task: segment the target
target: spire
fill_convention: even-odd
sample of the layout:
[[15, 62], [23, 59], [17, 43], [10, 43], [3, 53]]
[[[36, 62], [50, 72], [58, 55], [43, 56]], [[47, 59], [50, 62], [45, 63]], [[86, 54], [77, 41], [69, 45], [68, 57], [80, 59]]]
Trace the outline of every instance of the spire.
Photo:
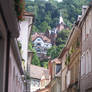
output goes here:
[[62, 16], [61, 10], [60, 13], [59, 23], [64, 23]]

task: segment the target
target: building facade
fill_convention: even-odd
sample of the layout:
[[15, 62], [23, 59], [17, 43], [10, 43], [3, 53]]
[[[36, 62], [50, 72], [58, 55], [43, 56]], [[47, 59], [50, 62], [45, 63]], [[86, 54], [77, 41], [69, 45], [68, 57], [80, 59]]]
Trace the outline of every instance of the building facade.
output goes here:
[[9, 66], [9, 71], [8, 84], [9, 85], [8, 88], [8, 92], [24, 92], [24, 73], [22, 67], [21, 59], [20, 54], [18, 47], [17, 40], [12, 40], [14, 41], [11, 41], [10, 53]]
[[84, 14], [79, 26], [80, 26], [80, 27], [82, 31], [82, 47], [81, 62], [81, 67], [80, 82], [80, 92], [92, 92], [92, 42], [91, 44], [92, 40], [92, 20], [91, 22], [92, 18], [92, 7], [91, 3], [87, 9], [86, 7], [86, 12], [82, 14]]
[[[67, 78], [67, 88], [68, 92], [78, 92], [79, 90], [79, 82], [80, 76], [79, 78], [80, 72], [80, 64], [81, 50], [81, 31], [76, 24], [75, 24], [73, 28], [71, 33], [70, 34], [69, 38], [66, 44], [66, 46], [68, 50], [68, 52], [66, 56], [66, 60], [65, 64], [68, 65], [68, 70], [67, 73], [68, 71], [67, 75], [66, 80]], [[69, 78], [70, 81], [68, 81]]]
[[47, 54], [47, 50], [52, 47], [51, 40], [42, 33], [36, 33], [32, 35], [32, 40], [33, 48], [36, 50], [37, 54], [40, 59], [40, 60], [47, 59], [48, 59]]
[[49, 61], [49, 67], [50, 77], [51, 79], [49, 80], [51, 80], [48, 86], [49, 86], [49, 92], [61, 92], [61, 63], [59, 59], [57, 57], [56, 59]]
[[68, 67], [65, 62], [66, 62], [66, 57], [68, 50], [65, 48], [64, 48], [61, 53], [59, 57], [60, 58], [62, 70], [61, 71], [61, 92], [67, 92], [67, 84], [66, 86], [67, 78], [66, 80], [67, 73], [67, 69]]
[[[44, 71], [46, 71], [48, 70], [42, 67], [36, 66], [31, 64], [30, 67], [30, 88], [31, 92], [35, 92], [39, 89], [43, 88], [47, 81], [45, 79], [45, 82], [40, 80], [42, 80], [42, 77], [44, 77], [43, 74]], [[48, 75], [47, 74], [47, 76], [48, 76]], [[44, 83], [45, 83], [45, 84], [44, 85]]]
[[20, 41], [21, 46], [21, 50], [22, 58], [24, 59], [25, 63], [25, 70], [27, 70], [27, 65], [28, 61], [27, 63], [28, 59], [28, 46], [29, 40], [31, 35], [33, 22], [34, 18], [34, 15], [32, 13], [24, 12], [24, 17], [23, 15], [24, 19], [23, 21], [20, 21], [20, 35], [18, 39], [19, 43]]
[[6, 0], [1, 0], [0, 3], [0, 91], [3, 92], [8, 92], [8, 86], [9, 88], [8, 82], [9, 84], [8, 80], [9, 82], [8, 78], [9, 80], [9, 66], [10, 50], [10, 46], [11, 40], [18, 37], [19, 35], [19, 30], [18, 23], [16, 15], [15, 7], [14, 5], [15, 1], [14, 0], [10, 0], [9, 2], [9, 0], [5, 1]]

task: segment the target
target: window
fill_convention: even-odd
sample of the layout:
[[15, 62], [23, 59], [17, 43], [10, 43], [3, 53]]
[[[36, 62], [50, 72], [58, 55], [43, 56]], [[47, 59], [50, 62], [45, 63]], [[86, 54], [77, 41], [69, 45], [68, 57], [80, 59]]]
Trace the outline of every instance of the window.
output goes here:
[[35, 49], [38, 51], [36, 52], [40, 52], [41, 51], [40, 48]]
[[90, 72], [91, 72], [91, 54], [90, 50], [87, 50], [86, 53], [86, 74]]
[[71, 69], [71, 83], [74, 83], [74, 65]]
[[56, 75], [61, 69], [61, 64], [56, 64]]
[[81, 76], [85, 73], [86, 63], [85, 57], [85, 53], [84, 53], [81, 58]]
[[78, 80], [79, 70], [79, 59], [76, 59], [75, 68], [75, 80]]
[[41, 44], [39, 43], [37, 43], [37, 46], [41, 46]]
[[41, 41], [41, 39], [39, 38], [36, 40]]
[[85, 33], [86, 35], [85, 30], [86, 26], [85, 28], [85, 22], [82, 29], [82, 38], [84, 42], [85, 38]]
[[15, 67], [13, 67], [13, 81], [15, 78]]
[[86, 75], [88, 72], [88, 66], [89, 62], [88, 57], [88, 50], [86, 53]]
[[86, 22], [86, 37], [87, 37], [90, 31], [90, 22], [89, 17], [87, 17]]
[[91, 52], [90, 51], [91, 51], [90, 49], [88, 55], [89, 59], [89, 72], [91, 72]]

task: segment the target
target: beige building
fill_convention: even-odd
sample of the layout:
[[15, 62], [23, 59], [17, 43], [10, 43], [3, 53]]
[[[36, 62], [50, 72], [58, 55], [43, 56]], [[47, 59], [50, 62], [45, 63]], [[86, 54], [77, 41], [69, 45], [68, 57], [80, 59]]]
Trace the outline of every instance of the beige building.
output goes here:
[[67, 87], [66, 83], [66, 81], [67, 69], [68, 67], [65, 62], [66, 62], [66, 57], [68, 50], [67, 48], [64, 48], [61, 53], [59, 57], [59, 58], [61, 62], [61, 92], [67, 92], [66, 85]]
[[[36, 66], [31, 64], [30, 67], [30, 88], [31, 92], [35, 92], [39, 89], [45, 88], [43, 87], [47, 84], [48, 80], [46, 80], [44, 80], [45, 76], [44, 77], [44, 71], [47, 71], [45, 73], [49, 73], [47, 72], [48, 70], [42, 67]], [[48, 75], [47, 74], [46, 79], [47, 79]]]
[[35, 92], [49, 92], [49, 88], [48, 85], [50, 81], [50, 77], [48, 69], [44, 70], [43, 71], [42, 76], [40, 82], [40, 89], [39, 89]]
[[61, 63], [59, 59], [58, 58], [54, 58], [56, 59], [49, 61], [49, 67], [50, 77], [51, 79], [49, 80], [51, 80], [48, 86], [49, 86], [49, 92], [61, 92]]
[[82, 47], [81, 62], [81, 67], [80, 82], [80, 92], [92, 92], [92, 3], [87, 7], [88, 6], [83, 6], [83, 12], [84, 10], [81, 21], [80, 22], [79, 27], [81, 28], [82, 34]]
[[[77, 22], [79, 21], [77, 21], [73, 28], [71, 33], [70, 34], [69, 38], [67, 42], [66, 47], [68, 50], [68, 52], [66, 56], [66, 62], [65, 62], [67, 66], [68, 64], [67, 78], [66, 76], [67, 80], [66, 83], [67, 81], [67, 88], [68, 92], [78, 92], [79, 88], [79, 80], [80, 76], [79, 78], [80, 68], [80, 63], [81, 49], [81, 31], [78, 27]], [[68, 81], [69, 78], [70, 81]]]

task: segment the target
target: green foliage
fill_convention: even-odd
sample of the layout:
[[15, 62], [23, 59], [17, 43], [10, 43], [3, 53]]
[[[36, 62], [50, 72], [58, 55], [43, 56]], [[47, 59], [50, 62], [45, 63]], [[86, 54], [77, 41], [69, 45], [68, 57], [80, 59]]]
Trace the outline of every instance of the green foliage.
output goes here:
[[81, 15], [82, 5], [87, 5], [88, 4], [88, 0], [63, 0], [63, 2], [59, 3], [58, 2], [58, 7], [61, 11], [62, 15], [64, 19], [65, 24], [69, 26], [70, 27], [72, 27], [72, 25], [77, 19], [78, 15]]
[[24, 7], [25, 5], [23, 4], [25, 4], [24, 0], [15, 0], [15, 9], [17, 17], [17, 18], [19, 21], [23, 20]]
[[39, 63], [41, 63], [41, 67], [48, 68], [48, 60], [43, 60]]
[[29, 50], [30, 50], [34, 52], [32, 59], [32, 64], [34, 65], [41, 66], [40, 61], [35, 50], [35, 49], [32, 48], [32, 43], [30, 41], [29, 46]]
[[41, 66], [40, 63], [40, 61], [35, 51], [32, 59], [32, 64], [34, 65]]
[[49, 27], [47, 22], [45, 21], [40, 24], [40, 28], [41, 32], [45, 32]]
[[66, 60], [65, 64], [68, 65], [70, 61], [70, 54], [68, 54], [66, 58]]
[[70, 32], [70, 30], [62, 30], [62, 31], [58, 33], [56, 40], [56, 44], [57, 46], [63, 44], [65, 44]]
[[53, 47], [49, 49], [47, 53], [48, 56], [51, 56], [51, 59], [53, 59], [59, 56], [60, 52], [61, 52], [62, 48], [64, 48], [66, 41], [68, 37], [70, 31], [68, 30], [62, 30], [62, 31], [58, 33], [56, 40], [56, 46], [51, 46]]
[[44, 32], [48, 29], [50, 29], [56, 26], [59, 22], [59, 14], [60, 16], [59, 11], [57, 7], [57, 2], [53, 0], [48, 1], [48, 2], [44, 0], [45, 1], [39, 0], [30, 1], [26, 0], [26, 5], [25, 3], [26, 6], [25, 7], [26, 11], [31, 12], [33, 12], [35, 16], [35, 20], [33, 30], [33, 32]]

